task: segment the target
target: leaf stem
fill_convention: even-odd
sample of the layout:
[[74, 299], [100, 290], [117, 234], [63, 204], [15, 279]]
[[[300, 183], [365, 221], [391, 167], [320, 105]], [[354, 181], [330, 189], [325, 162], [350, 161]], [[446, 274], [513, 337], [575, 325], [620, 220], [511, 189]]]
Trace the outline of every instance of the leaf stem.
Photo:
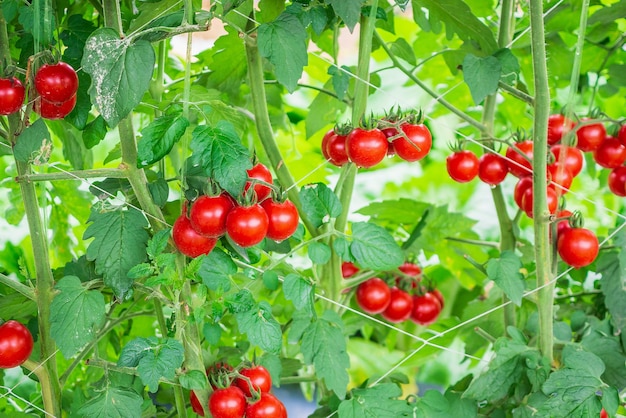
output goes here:
[[16, 182], [32, 182], [47, 181], [70, 180], [75, 180], [91, 178], [126, 178], [127, 174], [122, 170], [118, 168], [100, 168], [102, 169], [79, 170], [68, 172], [61, 171], [53, 173], [30, 173], [18, 176], [15, 179]]
[[47, 412], [51, 411], [55, 409], [56, 399], [52, 390], [52, 386], [46, 383], [51, 381], [51, 380], [46, 367], [40, 363], [28, 359], [21, 365], [36, 375], [40, 383], [42, 393], [42, 397], [44, 409]]
[[35, 300], [36, 299], [34, 290], [31, 287], [27, 286], [20, 282], [12, 279], [4, 274], [0, 273], [0, 284], [6, 285], [6, 286], [11, 288], [31, 300]]

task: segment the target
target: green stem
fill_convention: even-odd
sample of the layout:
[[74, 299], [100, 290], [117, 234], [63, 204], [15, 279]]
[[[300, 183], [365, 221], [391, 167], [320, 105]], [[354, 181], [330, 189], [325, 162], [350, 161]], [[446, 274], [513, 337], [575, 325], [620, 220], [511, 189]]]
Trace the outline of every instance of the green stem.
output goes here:
[[31, 173], [16, 177], [15, 182], [33, 182], [46, 181], [69, 180], [77, 180], [91, 178], [126, 178], [127, 174], [123, 171], [117, 168], [101, 168], [103, 169], [80, 170], [69, 172], [60, 171], [53, 173]]
[[51, 380], [46, 367], [40, 363], [28, 359], [21, 365], [36, 375], [40, 383], [42, 392], [42, 398], [45, 411], [49, 413], [55, 409], [56, 400], [55, 395], [51, 390], [51, 386], [45, 383]]
[[31, 287], [27, 286], [22, 283], [12, 279], [4, 274], [0, 273], [0, 284], [6, 285], [6, 286], [11, 288], [31, 300], [35, 300], [35, 293]]
[[533, 204], [535, 243], [535, 249], [537, 286], [542, 288], [538, 293], [538, 305], [540, 331], [539, 336], [539, 345], [540, 351], [552, 364], [553, 360], [553, 323], [554, 285], [552, 281], [551, 257], [552, 257], [549, 235], [549, 214], [546, 200], [547, 178], [546, 174], [547, 156], [545, 150], [547, 146], [547, 122], [550, 111], [550, 94], [547, 71], [543, 14], [543, 0], [530, 0], [529, 5], [530, 11], [531, 47], [533, 66], [535, 99], [534, 114], [533, 191], [534, 199]]
[[[85, 364], [92, 367], [97, 367], [124, 374], [129, 375], [139, 376], [140, 374], [136, 367], [131, 367], [119, 366], [115, 363], [95, 358], [91, 359], [87, 359]], [[158, 381], [164, 383], [174, 386], [172, 387], [180, 387], [180, 384], [175, 380], [170, 380], [162, 377]]]

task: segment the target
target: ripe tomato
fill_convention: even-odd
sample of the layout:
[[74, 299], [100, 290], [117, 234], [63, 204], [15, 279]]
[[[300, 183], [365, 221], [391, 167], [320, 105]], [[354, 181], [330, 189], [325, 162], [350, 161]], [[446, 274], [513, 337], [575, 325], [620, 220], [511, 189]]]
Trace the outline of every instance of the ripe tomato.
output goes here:
[[[569, 225], [569, 220], [563, 219], [565, 220], [558, 221], [557, 226], [557, 237], [561, 235], [561, 233], [567, 229], [571, 228], [570, 223]], [[557, 218], [564, 218], [572, 216], [572, 212], [566, 209], [562, 210], [557, 213]]]
[[548, 144], [551, 145], [555, 144], [561, 140], [563, 136], [563, 134], [573, 129], [575, 125], [575, 123], [561, 114], [551, 114], [548, 119], [548, 131], [547, 136]]
[[548, 175], [548, 179], [552, 182], [558, 195], [562, 195], [566, 193], [570, 190], [573, 179], [571, 172], [562, 162], [558, 161], [547, 166]]
[[612, 193], [618, 196], [622, 197], [626, 197], [626, 166], [621, 166], [611, 170], [609, 175], [607, 181], [608, 186]]
[[[257, 202], [261, 202], [269, 195], [271, 191], [271, 187], [263, 183], [273, 184], [273, 181], [271, 173], [267, 167], [263, 163], [258, 163], [247, 171], [248, 176], [251, 180], [247, 182], [244, 188], [244, 193], [248, 190], [254, 181], [254, 190], [257, 198]], [[256, 180], [261, 181], [259, 182], [255, 181]]]
[[245, 379], [240, 377], [235, 380], [235, 385], [240, 388], [247, 397], [253, 397], [253, 391], [259, 393], [265, 393], [270, 392], [272, 385], [272, 380], [269, 371], [264, 367], [260, 365], [256, 365], [249, 368], [243, 368], [239, 373], [243, 376], [247, 377], [250, 381], [250, 383]]
[[22, 106], [25, 96], [25, 90], [20, 80], [14, 77], [8, 78], [0, 78], [0, 115], [9, 115], [18, 111]]
[[209, 396], [209, 409], [213, 418], [242, 418], [245, 416], [246, 408], [246, 399], [242, 390], [235, 386], [229, 386], [229, 387], [217, 389]]
[[430, 131], [426, 125], [422, 124], [415, 124], [405, 123], [400, 126], [401, 129], [409, 140], [401, 136], [392, 141], [394, 152], [401, 158], [406, 161], [412, 162], [420, 160], [426, 156], [429, 153], [432, 146], [432, 136]]
[[532, 176], [524, 176], [519, 179], [515, 186], [514, 191], [514, 200], [518, 207], [523, 210], [522, 207], [522, 199], [525, 192], [527, 188], [532, 188]]
[[266, 236], [275, 241], [281, 241], [290, 237], [297, 230], [299, 219], [299, 215], [295, 206], [290, 200], [286, 200], [283, 202], [278, 202], [271, 199], [265, 199], [261, 205], [267, 215], [269, 224]]
[[245, 411], [246, 418], [287, 418], [287, 412], [283, 403], [271, 393], [262, 393], [260, 399], [253, 403], [248, 404]]
[[269, 221], [266, 211], [258, 204], [254, 204], [250, 206], [237, 206], [229, 212], [226, 222], [226, 230], [229, 237], [236, 243], [242, 247], [251, 247], [261, 242], [265, 237], [268, 231]]
[[507, 164], [511, 173], [517, 177], [522, 177], [530, 175], [532, 172], [531, 162], [533, 157], [533, 149], [534, 145], [531, 140], [524, 140], [526, 141], [519, 142], [506, 149], [505, 155], [507, 159]]
[[619, 130], [618, 129], [617, 137], [624, 146], [626, 146], [626, 124], [623, 125], [622, 124]]
[[340, 167], [349, 162], [346, 147], [346, 135], [337, 134], [334, 130], [330, 130], [324, 137], [322, 141], [322, 151], [325, 158], [333, 165]]
[[387, 154], [388, 148], [388, 141], [384, 134], [377, 128], [368, 130], [356, 127], [346, 136], [346, 148], [349, 159], [359, 167], [370, 168], [381, 162]]
[[442, 310], [444, 306], [444, 297], [442, 293], [441, 293], [439, 289], [434, 289], [429, 292], [430, 293], [435, 296], [440, 303]]
[[584, 228], [570, 228], [565, 230], [558, 236], [557, 245], [557, 250], [562, 260], [567, 264], [576, 268], [580, 268], [591, 264], [597, 257], [599, 250], [599, 242], [594, 232]]
[[190, 391], [190, 403], [193, 411], [198, 415], [204, 417], [205, 415], [200, 401], [194, 391]]
[[39, 96], [35, 101], [34, 106], [34, 111], [39, 114], [43, 118], [53, 120], [62, 119], [70, 113], [74, 108], [76, 104], [76, 95], [71, 97], [71, 98], [64, 102], [51, 102]]
[[10, 320], [0, 325], [0, 369], [6, 369], [16, 367], [24, 363], [28, 358], [32, 352], [34, 343], [33, 338], [28, 328], [19, 322]]
[[422, 270], [420, 266], [417, 264], [412, 262], [406, 261], [405, 262], [397, 268], [403, 273], [409, 276], [414, 277], [420, 276], [422, 274]]
[[412, 321], [421, 325], [428, 325], [435, 322], [441, 311], [442, 307], [437, 297], [431, 293], [426, 293], [423, 295], [413, 295], [413, 307], [410, 318]]
[[583, 165], [584, 159], [582, 151], [578, 148], [566, 146], [561, 144], [558, 144], [551, 147], [550, 149], [554, 156], [556, 162], [562, 162], [570, 171], [573, 177], [575, 177], [581, 172]]
[[192, 204], [189, 217], [192, 226], [199, 234], [215, 238], [222, 236], [226, 231], [226, 219], [228, 214], [234, 207], [234, 203], [228, 194], [224, 193], [216, 196], [201, 196]]
[[391, 157], [396, 155], [395, 147], [394, 144], [394, 140], [389, 139], [397, 135], [398, 135], [398, 130], [394, 127], [387, 127], [389, 128], [385, 128], [381, 129], [381, 130], [388, 140], [388, 145], [387, 156]]
[[618, 138], [607, 136], [597, 149], [594, 152], [593, 156], [596, 163], [605, 168], [615, 168], [621, 166], [626, 160], [626, 146], [624, 146]]
[[[592, 152], [597, 149], [606, 137], [606, 128], [600, 123], [594, 123], [582, 126], [576, 131], [577, 139], [577, 148], [585, 152]], [[590, 119], [583, 119], [584, 122]]]
[[608, 414], [604, 408], [603, 408], [600, 413], [600, 418], [609, 418]]
[[478, 176], [481, 181], [491, 186], [495, 186], [501, 183], [506, 177], [509, 171], [509, 168], [506, 161], [499, 154], [491, 153], [484, 153], [479, 159], [479, 167]]
[[342, 276], [343, 278], [347, 278], [351, 277], [356, 274], [359, 270], [359, 269], [354, 263], [346, 261], [344, 261], [341, 266]]
[[449, 176], [454, 180], [460, 183], [469, 182], [477, 176], [479, 169], [479, 162], [477, 156], [472, 152], [468, 150], [462, 150], [450, 154], [446, 159], [446, 166]]
[[[522, 199], [522, 204], [521, 209], [526, 213], [529, 218], [533, 218], [534, 191], [532, 187], [528, 187], [524, 192]], [[546, 191], [547, 206], [549, 213], [554, 214], [558, 207], [558, 195], [555, 189], [549, 186]]]
[[410, 294], [396, 287], [392, 287], [390, 290], [390, 301], [386, 309], [380, 315], [388, 321], [394, 323], [399, 323], [405, 321], [410, 317], [413, 307], [413, 300]]
[[78, 78], [74, 69], [68, 64], [61, 61], [56, 64], [46, 64], [40, 67], [36, 73], [34, 82], [36, 90], [41, 97], [49, 102], [60, 103], [66, 102], [72, 98], [76, 93], [78, 89]]
[[391, 291], [386, 282], [379, 278], [375, 277], [362, 283], [357, 287], [356, 294], [356, 301], [360, 308], [365, 312], [371, 314], [377, 314], [383, 312], [390, 303]]
[[205, 236], [202, 235], [195, 231], [189, 219], [183, 214], [178, 217], [175, 222], [172, 229], [172, 237], [175, 245], [180, 252], [190, 257], [194, 258], [203, 254], [207, 254], [211, 252], [217, 243], [217, 239]]

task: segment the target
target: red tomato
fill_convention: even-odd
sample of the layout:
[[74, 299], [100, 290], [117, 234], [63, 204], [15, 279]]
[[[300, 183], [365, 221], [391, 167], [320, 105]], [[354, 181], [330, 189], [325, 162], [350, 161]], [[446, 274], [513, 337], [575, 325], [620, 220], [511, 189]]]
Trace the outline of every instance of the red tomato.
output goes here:
[[410, 294], [396, 287], [392, 287], [390, 290], [390, 301], [386, 309], [381, 314], [383, 318], [392, 323], [399, 323], [405, 321], [410, 317], [413, 307], [413, 300]]
[[390, 303], [391, 291], [386, 282], [379, 278], [375, 277], [362, 283], [357, 287], [356, 294], [356, 301], [360, 308], [365, 312], [371, 314], [377, 314], [383, 312]]
[[237, 378], [234, 382], [236, 386], [240, 388], [247, 397], [253, 397], [253, 392], [262, 393], [270, 392], [272, 385], [272, 380], [269, 371], [264, 367], [260, 365], [256, 365], [249, 368], [243, 368], [239, 373], [250, 380], [250, 384], [245, 378]]
[[330, 130], [324, 137], [322, 141], [322, 151], [325, 158], [333, 165], [340, 167], [349, 162], [346, 147], [346, 135], [337, 134], [334, 130]]
[[477, 157], [473, 152], [466, 150], [458, 151], [451, 154], [446, 158], [446, 165], [447, 171], [450, 177], [457, 182], [462, 183], [469, 182], [477, 176], [479, 169], [479, 162]]
[[198, 257], [203, 254], [207, 254], [211, 252], [217, 243], [217, 239], [201, 235], [194, 230], [189, 219], [183, 214], [177, 218], [172, 229], [172, 237], [175, 245], [180, 252], [192, 258]]
[[[571, 228], [570, 223], [569, 225], [569, 220], [564, 219], [564, 220], [559, 221], [557, 224], [557, 237], [561, 235], [561, 233], [567, 229]], [[572, 216], [572, 212], [568, 210], [565, 209], [560, 211], [557, 214], [557, 218], [564, 218]]]
[[421, 325], [429, 325], [436, 321], [440, 313], [442, 308], [437, 296], [431, 293], [427, 293], [421, 296], [417, 295], [413, 295], [413, 307], [410, 318], [412, 321]]
[[273, 184], [273, 181], [271, 173], [265, 165], [261, 163], [258, 163], [246, 172], [251, 180], [247, 182], [244, 188], [244, 192], [246, 192], [254, 181], [254, 190], [256, 194], [257, 202], [263, 201], [270, 193], [272, 189], [267, 184]]
[[[592, 152], [596, 150], [604, 140], [606, 136], [606, 128], [600, 123], [594, 123], [582, 126], [576, 131], [577, 139], [577, 148], [585, 152]], [[583, 119], [584, 122], [590, 119]]]
[[561, 144], [558, 144], [551, 147], [550, 149], [554, 156], [556, 162], [562, 162], [570, 171], [573, 177], [576, 177], [580, 172], [582, 170], [584, 159], [582, 151], [577, 148], [573, 147], [566, 146]]
[[[533, 206], [534, 202], [533, 187], [528, 187], [530, 188], [525, 189], [524, 193], [522, 197], [522, 204], [521, 209], [526, 213], [529, 218], [533, 218]], [[558, 207], [558, 195], [555, 189], [551, 187], [548, 187], [546, 193], [547, 204], [549, 213], [554, 214]]]
[[46, 64], [40, 67], [36, 73], [34, 82], [35, 88], [40, 96], [45, 100], [56, 103], [61, 103], [66, 102], [72, 98], [76, 93], [78, 89], [78, 78], [74, 69], [68, 64], [61, 61], [56, 64]]
[[420, 160], [426, 156], [429, 153], [432, 146], [432, 136], [430, 131], [426, 125], [420, 124], [403, 123], [400, 128], [409, 140], [407, 140], [403, 135], [392, 141], [394, 152], [401, 158], [406, 161], [412, 162]]
[[226, 231], [226, 219], [228, 214], [235, 206], [232, 200], [228, 194], [224, 193], [217, 196], [201, 196], [192, 204], [189, 217], [192, 226], [199, 234], [215, 238], [222, 236]]
[[385, 128], [381, 129], [381, 130], [386, 137], [390, 142], [388, 142], [388, 145], [387, 156], [391, 157], [396, 155], [395, 147], [394, 144], [394, 140], [390, 140], [390, 139], [398, 134], [398, 130], [396, 128], [392, 127], [387, 127], [389, 128]]
[[295, 206], [291, 201], [287, 200], [283, 202], [278, 202], [271, 199], [265, 199], [261, 205], [267, 215], [269, 224], [266, 236], [275, 241], [281, 241], [290, 237], [297, 230], [299, 219], [299, 215]]
[[434, 289], [429, 292], [430, 293], [436, 297], [440, 303], [442, 310], [444, 306], [444, 297], [442, 293], [441, 293], [439, 289]]
[[594, 232], [584, 228], [570, 228], [565, 230], [558, 236], [557, 245], [557, 250], [562, 260], [567, 264], [576, 268], [580, 268], [591, 264], [597, 257], [599, 250], [599, 242]]
[[479, 167], [478, 176], [481, 181], [491, 186], [495, 186], [501, 183], [506, 177], [509, 171], [508, 165], [505, 159], [498, 154], [492, 153], [484, 153], [479, 159]]
[[71, 97], [71, 98], [64, 102], [51, 102], [39, 96], [35, 101], [34, 106], [34, 111], [39, 114], [43, 118], [53, 120], [62, 119], [70, 113], [74, 109], [76, 102], [76, 95]]
[[229, 386], [229, 387], [217, 389], [209, 396], [209, 409], [213, 418], [242, 418], [245, 416], [246, 408], [246, 399], [244, 393], [237, 386]]
[[621, 126], [617, 134], [617, 138], [621, 141], [622, 145], [626, 146], [626, 124], [625, 124]]
[[626, 197], [626, 166], [621, 166], [611, 170], [609, 175], [607, 181], [608, 186], [612, 193], [618, 196], [622, 197]]
[[0, 78], [0, 115], [9, 115], [18, 111], [22, 106], [25, 96], [25, 89], [19, 79], [13, 77], [8, 78]]
[[600, 417], [601, 418], [609, 418], [608, 414], [604, 408], [601, 410]]
[[549, 116], [548, 121], [548, 132], [547, 136], [548, 144], [551, 145], [555, 144], [560, 141], [565, 133], [573, 129], [576, 123], [567, 118], [561, 114], [554, 114]]
[[570, 190], [573, 179], [571, 171], [564, 165], [558, 161], [554, 163], [547, 166], [548, 175], [548, 179], [552, 182], [554, 187], [557, 192], [557, 194], [562, 195], [566, 193]]
[[355, 128], [346, 136], [346, 148], [349, 159], [359, 167], [370, 168], [381, 162], [387, 154], [388, 146], [388, 142], [386, 137], [380, 130], [376, 128], [368, 130], [361, 128]]
[[403, 273], [409, 276], [414, 277], [420, 276], [422, 274], [422, 270], [420, 266], [417, 264], [412, 262], [406, 261], [405, 262], [397, 268]]
[[283, 403], [271, 393], [262, 393], [260, 399], [253, 403], [248, 404], [245, 411], [246, 418], [287, 418], [287, 412]]
[[359, 270], [359, 269], [354, 263], [346, 261], [344, 261], [341, 266], [342, 276], [343, 278], [347, 278], [351, 277], [356, 274]]
[[626, 146], [624, 146], [618, 138], [607, 136], [597, 149], [594, 152], [593, 156], [596, 163], [605, 168], [610, 168], [610, 169], [618, 167], [622, 165], [626, 162]]
[[511, 173], [515, 176], [520, 178], [532, 174], [532, 167], [531, 163], [533, 156], [533, 149], [534, 143], [530, 140], [524, 140], [526, 141], [519, 142], [507, 148], [505, 155], [507, 159], [507, 164]]
[[527, 188], [532, 188], [532, 176], [526, 176], [520, 178], [516, 184], [514, 190], [514, 200], [518, 207], [523, 210], [522, 207], [522, 199], [525, 192]]
[[194, 391], [190, 391], [190, 402], [192, 409], [196, 414], [201, 416], [204, 417], [205, 415], [202, 405], [200, 401]]
[[227, 234], [233, 241], [242, 247], [251, 247], [261, 242], [265, 237], [267, 233], [269, 225], [269, 220], [266, 211], [258, 204], [254, 204], [250, 206], [238, 206], [231, 210], [227, 216], [226, 225]]
[[0, 325], [0, 369], [6, 369], [16, 367], [24, 363], [29, 357], [32, 352], [34, 343], [33, 338], [28, 328], [19, 322], [10, 320]]

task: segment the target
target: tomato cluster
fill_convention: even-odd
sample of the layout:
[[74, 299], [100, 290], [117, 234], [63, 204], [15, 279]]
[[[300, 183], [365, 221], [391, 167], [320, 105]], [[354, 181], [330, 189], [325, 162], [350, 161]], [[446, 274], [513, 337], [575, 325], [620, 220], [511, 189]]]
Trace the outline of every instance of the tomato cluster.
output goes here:
[[222, 236], [227, 235], [233, 242], [242, 247], [250, 247], [260, 243], [266, 237], [275, 241], [282, 241], [291, 237], [298, 227], [299, 217], [296, 207], [289, 199], [279, 200], [271, 196], [273, 181], [269, 170], [263, 163], [257, 163], [248, 172], [249, 179], [244, 188], [244, 195], [239, 198], [248, 204], [238, 204], [237, 200], [224, 191], [215, 195], [202, 195], [192, 203], [188, 215], [185, 213], [179, 216], [173, 225], [172, 234], [174, 242], [179, 251], [190, 257], [196, 257], [210, 252]]
[[[400, 273], [391, 274], [388, 280], [377, 277], [370, 278], [358, 285], [355, 294], [356, 304], [365, 312], [372, 315], [379, 314], [386, 320], [392, 323], [399, 323], [410, 320], [420, 325], [430, 325], [436, 321], [444, 305], [444, 298], [439, 290], [425, 287], [420, 285], [422, 277], [422, 270], [418, 264], [407, 261], [398, 268]], [[350, 277], [358, 272], [358, 268], [351, 263], [345, 261], [342, 265], [342, 274], [344, 278]]]
[[[260, 365], [254, 365], [243, 368], [237, 372], [229, 365], [221, 363], [208, 369], [207, 374], [212, 385], [213, 390], [209, 397], [207, 407], [213, 418], [287, 418], [287, 412], [285, 406], [276, 396], [271, 393], [272, 379], [267, 369]], [[190, 401], [193, 411], [200, 416], [204, 416], [204, 410], [200, 401], [195, 393], [190, 391]]]
[[10, 320], [0, 325], [0, 369], [6, 369], [16, 367], [24, 363], [29, 357], [32, 352], [34, 343], [33, 338], [27, 327], [16, 321]]
[[321, 148], [324, 156], [331, 164], [341, 167], [350, 161], [359, 167], [370, 168], [380, 163], [388, 156], [398, 155], [401, 159], [411, 162], [420, 160], [428, 154], [432, 146], [432, 135], [427, 126], [417, 121], [415, 116], [412, 114], [402, 118], [396, 116], [379, 120], [371, 126], [362, 127], [338, 126], [326, 133], [322, 139]]

